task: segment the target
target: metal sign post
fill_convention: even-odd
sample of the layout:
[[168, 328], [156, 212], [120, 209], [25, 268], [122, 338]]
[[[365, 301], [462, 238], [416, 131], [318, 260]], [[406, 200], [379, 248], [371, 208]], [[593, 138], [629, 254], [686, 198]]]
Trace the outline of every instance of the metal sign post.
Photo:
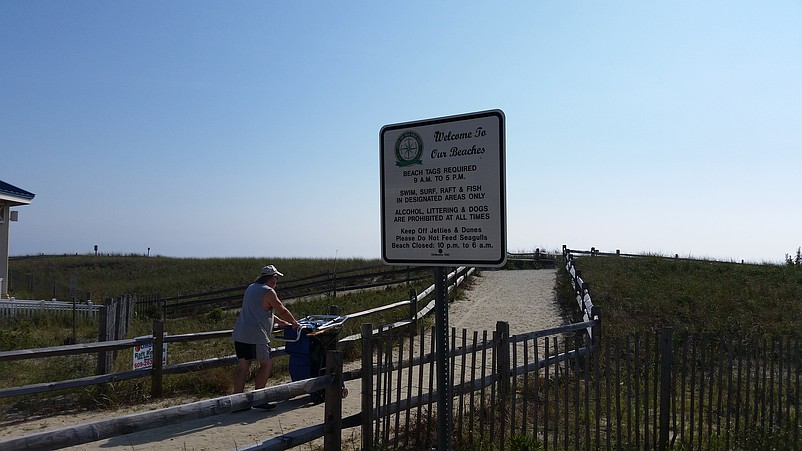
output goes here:
[[453, 384], [450, 373], [447, 266], [501, 267], [506, 261], [505, 140], [505, 117], [501, 109], [383, 126], [380, 133], [382, 260], [389, 265], [415, 265], [434, 266], [435, 290], [435, 357], [437, 376], [438, 450], [450, 450]]
[[438, 397], [437, 402], [437, 413], [438, 435], [438, 450], [451, 450], [451, 430], [453, 385], [449, 371], [449, 332], [448, 309], [448, 290], [447, 271], [446, 267], [439, 266], [434, 269], [435, 287], [435, 331], [436, 363]]

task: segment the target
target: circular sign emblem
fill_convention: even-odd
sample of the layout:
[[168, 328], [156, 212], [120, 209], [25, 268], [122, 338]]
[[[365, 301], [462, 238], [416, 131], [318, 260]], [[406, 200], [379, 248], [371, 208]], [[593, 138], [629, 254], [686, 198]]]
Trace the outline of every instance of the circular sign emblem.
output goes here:
[[396, 165], [400, 167], [416, 164], [422, 164], [420, 158], [423, 151], [423, 142], [419, 135], [413, 131], [409, 131], [400, 135], [396, 142], [395, 147]]

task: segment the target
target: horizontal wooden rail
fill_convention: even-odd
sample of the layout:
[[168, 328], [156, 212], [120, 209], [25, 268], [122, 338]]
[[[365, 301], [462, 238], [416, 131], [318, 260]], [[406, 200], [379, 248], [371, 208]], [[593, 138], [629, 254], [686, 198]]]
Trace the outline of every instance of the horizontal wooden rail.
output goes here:
[[721, 260], [687, 257], [680, 257], [679, 254], [670, 255], [648, 254], [638, 254], [624, 253], [619, 250], [615, 252], [603, 252], [597, 249], [585, 250], [571, 249], [566, 247], [565, 250], [575, 256], [591, 256], [614, 257], [639, 258], [648, 258], [669, 259], [678, 261], [691, 262], [719, 263], [756, 264], [763, 264], [761, 263], [749, 263], [742, 260], [740, 262], [733, 260]]
[[165, 343], [198, 341], [202, 340], [222, 338], [230, 338], [233, 332], [233, 328], [228, 330], [215, 331], [185, 334], [167, 335], [163, 338]]
[[548, 336], [561, 334], [575, 331], [590, 328], [598, 324], [598, 319], [584, 322], [566, 325], [548, 329], [510, 336], [510, 341], [513, 343], [524, 342], [522, 341]]
[[70, 355], [92, 353], [130, 348], [140, 344], [152, 343], [152, 337], [146, 337], [142, 338], [87, 343], [31, 349], [13, 350], [0, 352], [0, 362], [7, 361]]
[[[46, 392], [77, 388], [88, 386], [152, 376], [153, 370], [149, 368], [114, 373], [53, 382], [26, 385], [24, 386], [0, 389], [0, 398], [28, 395]], [[181, 363], [162, 368], [162, 374], [180, 374], [220, 367], [235, 365], [237, 361], [236, 355], [227, 356]], [[271, 356], [278, 357], [288, 355], [283, 347], [271, 351]]]
[[[281, 451], [300, 446], [313, 440], [323, 437], [326, 431], [326, 425], [320, 424], [299, 429], [268, 440], [260, 444], [245, 448], [242, 451]], [[345, 429], [357, 427], [361, 425], [361, 412], [347, 417], [342, 418], [342, 428]]]
[[[344, 279], [337, 279], [333, 278], [299, 285], [282, 285], [282, 296], [285, 304], [291, 304], [306, 297], [326, 294], [347, 292], [418, 281], [426, 278], [426, 276], [415, 276], [392, 280], [382, 280], [356, 285], [338, 286]], [[228, 308], [236, 308], [240, 306], [242, 293], [247, 286], [218, 291], [235, 292], [235, 294], [206, 298], [211, 293], [205, 293], [162, 299], [145, 300], [137, 302], [139, 308], [143, 308], [149, 303], [160, 306], [167, 314], [172, 314], [183, 309], [189, 309], [213, 305]], [[367, 278], [379, 278], [391, 275], [407, 273], [407, 270], [393, 270], [380, 273], [368, 273], [348, 277], [354, 280], [363, 280]], [[421, 272], [418, 268], [411, 272]], [[180, 299], [184, 301], [174, 302]]]
[[349, 319], [354, 319], [389, 310], [410, 304], [410, 300], [406, 300], [383, 306], [378, 307], [364, 311], [351, 314], [347, 315]]
[[[387, 267], [383, 266], [370, 266], [368, 267], [358, 268], [336, 273], [322, 273], [282, 282], [282, 291], [291, 292], [323, 286], [320, 293], [333, 291], [328, 287], [333, 283], [339, 283], [361, 280], [368, 278], [379, 278], [403, 274], [422, 272], [425, 268], [419, 267], [411, 267], [407, 269], [397, 269], [393, 268], [378, 272], [365, 272], [375, 269]], [[193, 299], [197, 299], [210, 296], [235, 292], [241, 294], [249, 285], [243, 285], [235, 287], [220, 289], [202, 293], [189, 294], [150, 300], [143, 303], [169, 302]], [[347, 291], [355, 289], [366, 288], [365, 284], [358, 285], [337, 287], [337, 291]], [[341, 275], [360, 271], [363, 273], [345, 276]], [[372, 286], [382, 286], [387, 284], [386, 280], [382, 283], [377, 283]], [[400, 283], [407, 279], [388, 281], [392, 283]], [[171, 304], [175, 306], [183, 306], [191, 303], [185, 303]], [[230, 297], [224, 297], [220, 299], [227, 299]]]
[[67, 447], [164, 426], [238, 410], [267, 402], [283, 401], [307, 393], [312, 393], [324, 388], [330, 381], [332, 376], [327, 375], [239, 394], [230, 395], [183, 405], [134, 414], [122, 417], [97, 421], [0, 441], [0, 449], [7, 451], [35, 449], [51, 449]]

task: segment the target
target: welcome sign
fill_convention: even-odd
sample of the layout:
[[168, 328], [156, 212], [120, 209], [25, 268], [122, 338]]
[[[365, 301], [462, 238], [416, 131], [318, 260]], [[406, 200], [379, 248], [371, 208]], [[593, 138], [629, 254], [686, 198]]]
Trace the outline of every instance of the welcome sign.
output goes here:
[[447, 265], [502, 266], [506, 261], [505, 137], [505, 118], [501, 109], [384, 126], [380, 133], [382, 257], [386, 264], [407, 265]]

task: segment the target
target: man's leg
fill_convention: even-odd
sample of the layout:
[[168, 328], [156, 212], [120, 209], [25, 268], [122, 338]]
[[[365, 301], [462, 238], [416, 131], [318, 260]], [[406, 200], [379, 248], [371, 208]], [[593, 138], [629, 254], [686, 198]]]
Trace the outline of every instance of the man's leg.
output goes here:
[[[272, 358], [258, 360], [260, 364], [255, 377], [255, 389], [260, 389], [265, 388], [272, 368]], [[269, 410], [273, 409], [276, 405], [273, 403], [266, 402], [261, 404], [252, 406], [255, 408]]]
[[272, 369], [272, 359], [267, 358], [269, 359], [259, 360], [260, 365], [255, 377], [255, 389], [265, 388]]
[[250, 370], [251, 360], [243, 359], [239, 359], [238, 362], [234, 377], [234, 393], [243, 393], [248, 374]]

